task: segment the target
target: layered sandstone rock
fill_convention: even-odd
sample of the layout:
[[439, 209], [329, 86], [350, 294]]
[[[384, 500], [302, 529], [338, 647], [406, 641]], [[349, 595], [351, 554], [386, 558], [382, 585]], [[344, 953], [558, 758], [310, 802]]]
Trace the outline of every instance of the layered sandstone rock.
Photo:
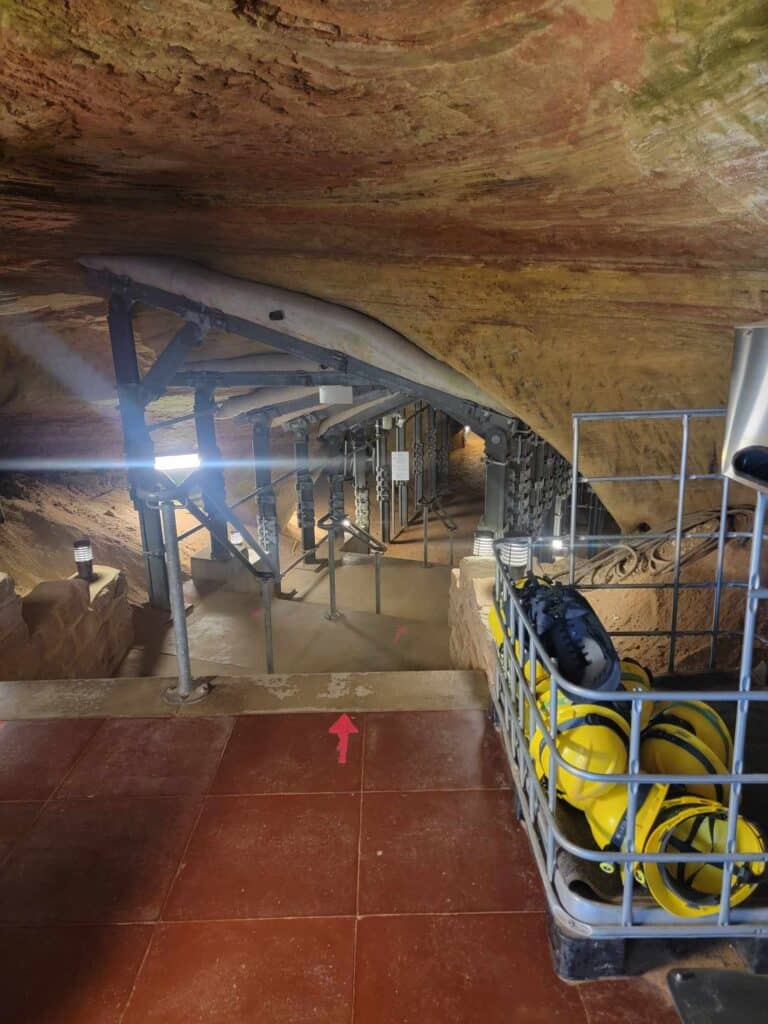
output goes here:
[[117, 570], [103, 566], [94, 566], [95, 580], [90, 584], [78, 578], [43, 581], [22, 599], [16, 594], [13, 581], [8, 575], [0, 572], [0, 679], [46, 679], [111, 676], [133, 642], [132, 612], [128, 600], [125, 575]]

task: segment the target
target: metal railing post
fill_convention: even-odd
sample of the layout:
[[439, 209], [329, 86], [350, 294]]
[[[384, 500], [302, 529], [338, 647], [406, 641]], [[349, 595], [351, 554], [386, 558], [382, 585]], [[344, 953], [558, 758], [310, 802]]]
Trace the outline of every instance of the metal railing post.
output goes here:
[[428, 554], [429, 534], [429, 505], [425, 500], [422, 505], [423, 535], [423, 568], [429, 568]]
[[261, 583], [261, 589], [264, 619], [265, 653], [266, 672], [269, 674], [274, 674], [274, 647], [272, 613], [272, 604], [273, 582], [272, 578], [262, 578]]
[[163, 533], [163, 541], [169, 592], [169, 600], [175, 637], [178, 678], [178, 685], [167, 690], [165, 696], [167, 701], [173, 703], [191, 703], [206, 696], [210, 688], [206, 682], [195, 687], [192, 673], [182, 575], [179, 552], [174, 505], [172, 500], [159, 502]]
[[374, 554], [374, 572], [375, 594], [375, 610], [376, 614], [381, 614], [381, 553], [377, 550]]
[[337, 620], [339, 617], [336, 601], [335, 551], [335, 527], [329, 530], [327, 534], [328, 540], [328, 569], [329, 591], [329, 602], [330, 606], [328, 615], [326, 617], [330, 620]]
[[579, 418], [574, 414], [573, 421], [573, 444], [572, 467], [571, 496], [569, 553], [569, 582], [572, 586], [575, 582], [576, 546], [577, 510], [578, 506], [578, 470], [579, 448]]
[[687, 473], [689, 438], [689, 418], [687, 414], [682, 415], [682, 442], [678, 492], [678, 502], [675, 531], [675, 557], [673, 575], [673, 584], [668, 665], [668, 670], [670, 674], [674, 672], [676, 649], [676, 636], [679, 600], [680, 568]]

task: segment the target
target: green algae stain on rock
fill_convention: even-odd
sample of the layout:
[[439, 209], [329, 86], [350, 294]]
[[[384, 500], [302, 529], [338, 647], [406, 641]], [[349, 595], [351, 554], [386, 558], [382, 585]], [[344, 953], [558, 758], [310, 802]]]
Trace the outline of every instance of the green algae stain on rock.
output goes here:
[[760, 65], [766, 66], [768, 51], [768, 4], [763, 0], [719, 0], [700, 2], [682, 2], [660, 3], [660, 18], [648, 35], [648, 58], [653, 70], [636, 92], [632, 102], [637, 111], [663, 121], [684, 109], [708, 101], [716, 102], [756, 82]]

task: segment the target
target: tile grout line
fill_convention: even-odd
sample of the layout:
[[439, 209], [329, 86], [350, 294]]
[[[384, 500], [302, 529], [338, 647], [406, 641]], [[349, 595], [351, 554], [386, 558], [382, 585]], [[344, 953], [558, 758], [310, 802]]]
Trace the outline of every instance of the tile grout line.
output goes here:
[[358, 838], [356, 883], [355, 914], [353, 929], [351, 1012], [350, 1024], [354, 1024], [356, 1010], [358, 929], [360, 916], [360, 894], [362, 843], [364, 786], [366, 745], [368, 724], [368, 716], [364, 714], [361, 744], [361, 761]]
[[161, 902], [160, 909], [157, 919], [158, 922], [165, 923], [164, 912], [172, 891], [181, 873], [181, 870], [205, 808], [207, 799], [211, 796], [211, 788], [219, 771], [226, 751], [230, 743], [235, 726], [236, 716], [230, 716], [230, 728], [222, 748], [214, 770], [211, 774], [210, 783], [198, 794], [199, 806], [175, 871], [169, 883]]
[[228, 716], [230, 720], [230, 728], [225, 741], [222, 746], [218, 761], [207, 786], [198, 796], [199, 806], [175, 871], [162, 898], [159, 912], [157, 918], [154, 922], [148, 922], [151, 928], [151, 934], [144, 954], [134, 976], [129, 993], [119, 1019], [119, 1024], [123, 1022], [129, 1011], [136, 988], [153, 946], [159, 923], [164, 923], [163, 914], [166, 905], [177, 879], [203, 812], [206, 798], [214, 781], [233, 733], [236, 720], [235, 716]]
[[[48, 807], [54, 800], [58, 791], [72, 773], [101, 729], [104, 725], [105, 719], [101, 718], [98, 725], [74, 757], [56, 785], [52, 789], [47, 798], [41, 802], [37, 813], [26, 829], [10, 842], [8, 850], [0, 859], [0, 871], [4, 868], [11, 856], [23, 839], [29, 835]], [[70, 719], [52, 719], [51, 721], [67, 721]], [[34, 803], [38, 801], [17, 801]]]

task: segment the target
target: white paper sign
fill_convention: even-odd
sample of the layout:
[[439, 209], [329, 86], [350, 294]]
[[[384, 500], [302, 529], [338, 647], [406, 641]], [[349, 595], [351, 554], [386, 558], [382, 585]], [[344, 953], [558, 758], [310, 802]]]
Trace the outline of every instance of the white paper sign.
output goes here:
[[395, 482], [402, 482], [410, 480], [409, 457], [409, 453], [406, 449], [405, 451], [391, 451], [392, 480]]

